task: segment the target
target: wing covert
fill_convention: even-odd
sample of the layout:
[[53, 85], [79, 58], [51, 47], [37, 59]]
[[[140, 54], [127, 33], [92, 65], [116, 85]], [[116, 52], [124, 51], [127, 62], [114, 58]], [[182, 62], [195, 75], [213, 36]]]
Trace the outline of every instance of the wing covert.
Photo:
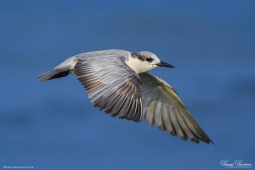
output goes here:
[[74, 72], [76, 75], [79, 82], [81, 82], [84, 87], [87, 91], [91, 100], [95, 107], [99, 108], [101, 110], [105, 110], [105, 113], [109, 114], [114, 117], [118, 115], [120, 118], [124, 118], [138, 122], [142, 119], [143, 115], [142, 108], [142, 97], [140, 89], [140, 85], [141, 81], [137, 74], [131, 69], [127, 66], [125, 62], [125, 58], [120, 56], [109, 56], [104, 57], [84, 58], [80, 58], [74, 68]]

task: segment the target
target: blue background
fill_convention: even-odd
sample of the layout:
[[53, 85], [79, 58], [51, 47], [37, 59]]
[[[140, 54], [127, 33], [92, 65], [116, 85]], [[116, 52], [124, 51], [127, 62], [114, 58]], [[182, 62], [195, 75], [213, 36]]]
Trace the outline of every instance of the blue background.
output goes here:
[[[1, 71], [0, 134], [0, 166], [32, 166], [36, 169], [173, 169], [226, 169], [220, 165], [220, 160], [229, 160], [230, 163], [240, 159], [255, 166], [255, 127], [254, 123], [255, 102], [255, 1], [250, 0], [242, 1], [229, 0], [221, 1], [154, 1], [150, 0], [136, 1], [48, 1], [10, 1], [0, 1], [0, 67]], [[163, 61], [173, 64], [177, 68], [173, 69], [159, 68], [151, 72], [162, 78], [174, 87], [189, 110], [216, 145], [201, 143], [197, 145], [189, 141], [183, 141], [178, 137], [173, 137], [169, 133], [160, 131], [157, 127], [149, 127], [144, 120], [138, 124], [130, 121], [113, 118], [99, 111], [91, 104], [86, 92], [73, 75], [64, 78], [42, 83], [37, 80], [38, 73], [50, 70], [68, 57], [85, 52], [105, 49], [121, 49], [134, 52], [146, 50], [153, 52]]]

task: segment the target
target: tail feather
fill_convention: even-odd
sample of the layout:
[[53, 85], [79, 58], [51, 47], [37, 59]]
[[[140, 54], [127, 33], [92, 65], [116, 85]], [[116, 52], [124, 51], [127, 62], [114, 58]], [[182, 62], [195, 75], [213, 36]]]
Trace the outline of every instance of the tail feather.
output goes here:
[[40, 82], [41, 81], [42, 82], [53, 79], [58, 78], [64, 77], [68, 75], [69, 73], [70, 75], [70, 70], [53, 70], [48, 72], [42, 73], [40, 74], [38, 78]]
[[78, 61], [77, 56], [72, 56], [74, 57], [71, 57], [67, 59], [63, 62], [61, 63], [57, 66], [51, 71], [43, 73], [40, 74], [38, 78], [40, 82], [41, 81], [42, 82], [53, 79], [58, 78], [64, 77], [68, 75], [69, 74], [73, 73], [74, 68], [77, 62]]

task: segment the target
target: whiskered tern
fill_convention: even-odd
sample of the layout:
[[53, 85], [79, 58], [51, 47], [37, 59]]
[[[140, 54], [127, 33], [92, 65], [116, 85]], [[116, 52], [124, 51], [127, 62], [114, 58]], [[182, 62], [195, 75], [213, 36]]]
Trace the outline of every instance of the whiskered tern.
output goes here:
[[187, 140], [189, 137], [194, 143], [199, 143], [200, 140], [209, 144], [213, 142], [206, 134], [192, 116], [189, 112], [172, 87], [163, 80], [147, 72], [157, 67], [175, 68], [173, 65], [163, 62], [154, 54], [147, 51], [143, 51], [134, 53], [122, 50], [101, 50], [103, 51], [98, 51], [82, 53], [69, 58], [57, 66], [51, 71], [40, 74], [39, 79], [42, 82], [53, 79], [64, 77], [72, 73], [76, 75], [78, 80], [88, 92], [88, 96], [91, 100], [95, 107], [114, 117], [117, 116], [124, 119], [132, 120], [139, 123], [143, 117], [150, 126], [157, 125], [162, 131], [168, 131], [175, 136], [181, 136], [182, 140]]

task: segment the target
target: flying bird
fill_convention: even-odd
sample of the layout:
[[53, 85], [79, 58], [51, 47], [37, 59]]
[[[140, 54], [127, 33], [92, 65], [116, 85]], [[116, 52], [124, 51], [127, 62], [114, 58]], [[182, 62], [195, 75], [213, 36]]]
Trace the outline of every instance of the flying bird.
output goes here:
[[150, 126], [159, 126], [160, 129], [164, 131], [168, 131], [174, 136], [180, 136], [184, 141], [191, 137], [191, 141], [199, 144], [199, 140], [209, 144], [213, 142], [194, 119], [178, 96], [175, 90], [170, 85], [160, 78], [153, 75], [147, 72], [157, 67], [175, 68], [173, 65], [163, 62], [154, 54], [148, 51], [132, 52], [121, 50], [101, 50], [103, 51], [98, 51], [82, 53], [69, 58], [57, 66], [52, 70], [48, 72], [40, 74], [38, 79], [42, 82], [53, 79], [67, 76], [69, 74], [75, 74], [78, 80], [85, 88], [92, 103], [100, 110], [104, 110], [106, 114], [109, 114], [113, 117], [117, 116], [123, 119], [132, 120], [139, 123], [143, 118]]

